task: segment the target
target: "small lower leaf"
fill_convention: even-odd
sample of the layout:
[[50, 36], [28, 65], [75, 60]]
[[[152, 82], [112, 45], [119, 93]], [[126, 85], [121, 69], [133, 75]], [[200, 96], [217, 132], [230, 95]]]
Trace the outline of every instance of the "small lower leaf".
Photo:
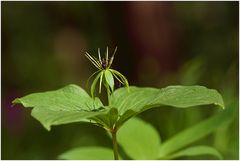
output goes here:
[[153, 126], [148, 123], [147, 123], [140, 119], [136, 118], [132, 118], [123, 125], [119, 130], [117, 134], [119, 144], [120, 144], [128, 156], [129, 156], [133, 159], [141, 160], [144, 159], [148, 159], [148, 160], [157, 158], [158, 150], [159, 145], [160, 147], [160, 138], [157, 131]]
[[182, 150], [173, 154], [172, 154], [168, 157], [167, 158], [169, 159], [173, 159], [186, 156], [190, 156], [205, 155], [211, 155], [217, 157], [217, 158], [222, 160], [223, 158], [222, 156], [215, 148], [207, 146], [193, 146], [195, 147], [190, 147]]
[[76, 160], [113, 160], [113, 152], [110, 148], [94, 146], [88, 146], [90, 147], [85, 147], [75, 148], [68, 151], [62, 154], [58, 157], [59, 159]]

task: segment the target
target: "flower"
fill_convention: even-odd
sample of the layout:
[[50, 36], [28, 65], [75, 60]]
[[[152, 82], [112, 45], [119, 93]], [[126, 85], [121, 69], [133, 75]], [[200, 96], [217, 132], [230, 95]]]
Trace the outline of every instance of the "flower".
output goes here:
[[122, 84], [127, 87], [128, 91], [129, 89], [129, 84], [125, 76], [120, 73], [119, 71], [112, 69], [111, 70], [111, 66], [113, 62], [115, 54], [117, 50], [117, 46], [115, 49], [111, 57], [109, 59], [108, 54], [108, 46], [106, 49], [106, 53], [104, 58], [101, 57], [100, 48], [98, 48], [98, 59], [95, 57], [86, 52], [85, 56], [86, 56], [90, 61], [98, 70], [90, 76], [87, 82], [87, 85], [91, 77], [97, 74], [97, 75], [93, 81], [92, 85], [91, 86], [91, 93], [92, 97], [94, 97], [94, 93], [98, 79], [99, 81], [99, 93], [101, 93], [102, 83], [107, 89], [108, 95], [110, 95], [110, 93], [114, 91], [114, 78], [120, 82]]

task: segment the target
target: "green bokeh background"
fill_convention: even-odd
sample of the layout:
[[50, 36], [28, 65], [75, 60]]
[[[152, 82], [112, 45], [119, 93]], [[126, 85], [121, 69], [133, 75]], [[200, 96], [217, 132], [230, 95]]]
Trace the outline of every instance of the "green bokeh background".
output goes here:
[[[238, 70], [239, 62], [238, 56], [239, 2], [1, 2], [2, 26], [2, 101], [1, 115], [2, 123], [1, 134], [2, 159], [56, 159], [58, 155], [67, 150], [74, 147], [93, 145], [98, 145], [111, 147], [111, 142], [104, 130], [91, 125], [78, 123], [54, 127], [49, 133], [38, 122], [30, 116], [30, 109], [25, 109], [21, 106], [11, 107], [11, 102], [14, 98], [35, 92], [57, 89], [67, 84], [75, 83], [89, 90], [85, 85], [87, 78], [96, 70], [84, 56], [85, 51], [95, 55], [99, 46], [103, 52], [108, 45], [111, 51], [118, 45], [118, 51], [115, 57], [114, 68], [118, 70], [128, 78], [131, 85], [159, 87], [159, 88], [174, 84], [191, 85], [197, 84], [217, 89], [223, 96], [227, 108], [239, 108], [227, 106], [233, 102], [238, 102]], [[200, 108], [178, 109], [167, 107], [148, 110], [141, 114], [141, 118], [149, 122], [158, 130], [163, 141], [180, 131], [195, 124], [212, 115], [219, 109], [215, 108]], [[204, 144], [213, 146], [221, 152], [225, 159], [238, 159], [239, 129], [238, 112], [231, 123], [220, 128], [210, 135], [193, 144]], [[208, 156], [202, 156], [190, 159], [215, 159]]]

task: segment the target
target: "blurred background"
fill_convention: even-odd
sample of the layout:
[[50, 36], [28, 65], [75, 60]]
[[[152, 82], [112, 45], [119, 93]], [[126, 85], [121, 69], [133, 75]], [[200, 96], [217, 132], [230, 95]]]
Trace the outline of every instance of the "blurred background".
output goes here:
[[[54, 127], [49, 133], [30, 114], [31, 110], [19, 106], [11, 107], [11, 102], [14, 98], [23, 96], [30, 93], [57, 89], [67, 84], [74, 83], [79, 85], [89, 91], [89, 87], [86, 87], [86, 80], [96, 70], [84, 56], [85, 50], [96, 56], [98, 46], [104, 51], [107, 45], [112, 52], [117, 45], [118, 48], [113, 66], [127, 77], [131, 85], [156, 87], [160, 88], [170, 85], [180, 84], [185, 85], [193, 85], [197, 84], [217, 89], [223, 96], [227, 108], [238, 108], [238, 68], [239, 64], [238, 51], [239, 8], [237, 2], [1, 2], [2, 26], [2, 45], [2, 76], [1, 141], [2, 159], [56, 159], [58, 155], [67, 150], [74, 147], [93, 145], [98, 145], [111, 147], [111, 142], [103, 129], [86, 124], [78, 123]], [[149, 110], [139, 116], [149, 122], [158, 130], [162, 140], [166, 140], [178, 132], [199, 122], [209, 117], [219, 110], [215, 108], [198, 108], [180, 109], [165, 107]], [[238, 109], [234, 116], [229, 116], [230, 122], [194, 144], [203, 144], [213, 146], [221, 152], [225, 159], [238, 159], [239, 128]], [[213, 159], [208, 156], [204, 156], [199, 159]]]

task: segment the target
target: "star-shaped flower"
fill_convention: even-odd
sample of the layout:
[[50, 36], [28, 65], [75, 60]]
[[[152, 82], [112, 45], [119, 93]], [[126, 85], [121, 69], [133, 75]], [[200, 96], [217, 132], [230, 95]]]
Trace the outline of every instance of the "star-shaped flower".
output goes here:
[[101, 55], [99, 47], [98, 50], [98, 59], [95, 57], [86, 52], [85, 56], [87, 57], [96, 68], [98, 68], [98, 71], [97, 71], [90, 76], [87, 82], [88, 82], [90, 78], [97, 74], [97, 75], [93, 81], [92, 85], [91, 86], [91, 93], [92, 97], [94, 97], [94, 93], [98, 79], [99, 81], [99, 93], [101, 93], [102, 83], [106, 88], [109, 96], [114, 90], [114, 78], [120, 82], [122, 84], [127, 87], [128, 91], [129, 89], [129, 84], [125, 76], [120, 73], [119, 71], [112, 69], [111, 70], [111, 66], [113, 62], [115, 54], [117, 50], [117, 46], [114, 51], [114, 52], [110, 58], [108, 56], [108, 48], [107, 46], [105, 57], [102, 58]]

